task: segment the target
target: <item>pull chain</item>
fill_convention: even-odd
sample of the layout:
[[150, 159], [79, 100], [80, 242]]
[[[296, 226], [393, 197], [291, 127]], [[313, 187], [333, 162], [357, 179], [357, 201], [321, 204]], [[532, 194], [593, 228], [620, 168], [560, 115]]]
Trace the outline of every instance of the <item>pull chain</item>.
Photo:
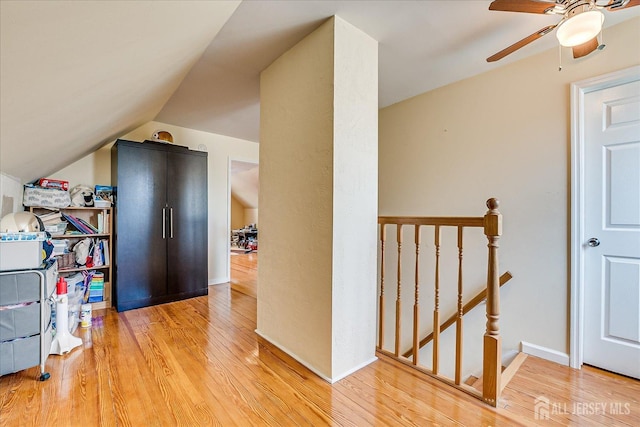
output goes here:
[[559, 62], [558, 72], [562, 71], [562, 47], [559, 43], [558, 48], [559, 57], [558, 55]]

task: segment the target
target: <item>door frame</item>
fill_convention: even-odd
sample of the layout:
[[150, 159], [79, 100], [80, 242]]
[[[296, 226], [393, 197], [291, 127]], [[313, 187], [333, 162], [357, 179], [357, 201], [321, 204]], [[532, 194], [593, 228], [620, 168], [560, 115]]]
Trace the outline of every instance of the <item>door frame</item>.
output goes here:
[[640, 79], [640, 66], [634, 66], [629, 68], [573, 83], [571, 85], [571, 178], [570, 273], [570, 357], [569, 361], [572, 368], [580, 369], [583, 363], [584, 303], [584, 258], [585, 247], [583, 243], [586, 239], [584, 228], [585, 200], [584, 176], [585, 172], [584, 155], [585, 147], [584, 122], [584, 100], [586, 94], [635, 81]]

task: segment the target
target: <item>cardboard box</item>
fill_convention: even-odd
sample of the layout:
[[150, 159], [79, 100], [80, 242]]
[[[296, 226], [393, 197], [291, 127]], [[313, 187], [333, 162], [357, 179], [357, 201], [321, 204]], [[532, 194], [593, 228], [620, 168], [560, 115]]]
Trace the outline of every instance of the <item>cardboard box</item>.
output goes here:
[[57, 189], [65, 191], [69, 191], [69, 183], [68, 181], [58, 180], [47, 178], [41, 178], [38, 183], [39, 186], [46, 188], [50, 188]]

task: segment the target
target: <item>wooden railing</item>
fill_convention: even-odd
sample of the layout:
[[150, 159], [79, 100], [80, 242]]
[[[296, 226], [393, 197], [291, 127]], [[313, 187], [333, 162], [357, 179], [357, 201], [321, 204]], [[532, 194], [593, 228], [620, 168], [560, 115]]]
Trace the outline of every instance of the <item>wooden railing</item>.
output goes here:
[[[484, 289], [463, 306], [463, 316], [465, 315], [482, 302], [486, 300], [487, 289], [485, 287]], [[457, 313], [448, 318], [446, 321], [441, 324], [439, 328], [433, 328], [438, 330], [439, 333], [443, 332], [455, 323], [457, 319]], [[419, 341], [419, 347], [420, 349], [432, 341], [434, 337], [434, 333], [432, 332]], [[499, 285], [501, 287], [511, 279], [513, 278], [512, 274], [508, 271], [500, 276]], [[404, 353], [403, 352], [403, 357], [408, 357], [413, 355], [415, 347], [413, 347]]]
[[[381, 262], [380, 276], [378, 352], [394, 358], [441, 380], [478, 398], [491, 405], [496, 407], [501, 388], [501, 339], [499, 333], [499, 291], [500, 285], [498, 255], [498, 241], [502, 233], [502, 217], [498, 210], [499, 201], [492, 198], [487, 201], [488, 212], [482, 217], [395, 217], [385, 216], [379, 217]], [[486, 295], [486, 331], [484, 335], [483, 352], [482, 393], [462, 382], [463, 326], [463, 316], [472, 308], [469, 303], [463, 305], [463, 238], [465, 228], [483, 228], [488, 242], [488, 255], [487, 276]], [[442, 227], [455, 227], [457, 231], [457, 285], [456, 314], [442, 325], [440, 319], [441, 284], [440, 280], [441, 260], [440, 252], [441, 242], [441, 231]], [[433, 332], [427, 337], [420, 340], [420, 253], [422, 239], [421, 226], [433, 226], [435, 256], [433, 296]], [[401, 351], [402, 339], [402, 301], [403, 281], [402, 272], [403, 226], [414, 226], [415, 259], [413, 297], [413, 323], [411, 340], [412, 344], [408, 351]], [[395, 289], [395, 322], [393, 352], [384, 349], [385, 329], [386, 278], [385, 261], [386, 227], [396, 225], [397, 257], [397, 265]], [[455, 367], [453, 380], [440, 373], [440, 332], [456, 323], [455, 348]], [[419, 362], [419, 349], [429, 341], [432, 341], [432, 358], [431, 369], [423, 368]], [[471, 302], [476, 305], [485, 298], [485, 294], [474, 298]], [[502, 278], [505, 282], [511, 277], [510, 273], [505, 273]]]

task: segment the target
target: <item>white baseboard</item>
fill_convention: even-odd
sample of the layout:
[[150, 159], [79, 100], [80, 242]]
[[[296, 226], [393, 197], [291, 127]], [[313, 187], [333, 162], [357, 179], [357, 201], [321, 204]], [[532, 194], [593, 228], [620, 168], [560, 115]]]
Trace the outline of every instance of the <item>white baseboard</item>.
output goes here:
[[565, 366], [569, 366], [570, 358], [568, 354], [564, 353], [558, 351], [533, 344], [525, 342], [521, 342], [521, 351], [524, 353], [557, 363]]
[[371, 359], [365, 362], [334, 378], [330, 378], [320, 372], [314, 367], [310, 365], [299, 357], [293, 352], [289, 350], [285, 347], [281, 345], [276, 341], [267, 336], [256, 329], [255, 333], [266, 340], [272, 345], [273, 345], [294, 359], [307, 368], [319, 377], [328, 383], [332, 384], [348, 376], [373, 362], [377, 360], [375, 356]]
[[223, 278], [219, 278], [209, 279], [208, 284], [209, 285], [217, 285], [226, 283], [230, 282], [230, 281], [229, 277], [221, 277]]
[[279, 343], [263, 333], [256, 329], [255, 333], [266, 340], [272, 345], [273, 345], [297, 361], [310, 370], [318, 376], [324, 380], [329, 383], [333, 383], [333, 381], [322, 373], [318, 371], [315, 367], [311, 366], [294, 353]]
[[368, 360], [340, 375], [339, 375], [332, 379], [331, 383], [334, 383], [339, 381], [344, 378], [345, 378], [353, 373], [378, 360], [378, 358], [374, 356], [374, 357]]

